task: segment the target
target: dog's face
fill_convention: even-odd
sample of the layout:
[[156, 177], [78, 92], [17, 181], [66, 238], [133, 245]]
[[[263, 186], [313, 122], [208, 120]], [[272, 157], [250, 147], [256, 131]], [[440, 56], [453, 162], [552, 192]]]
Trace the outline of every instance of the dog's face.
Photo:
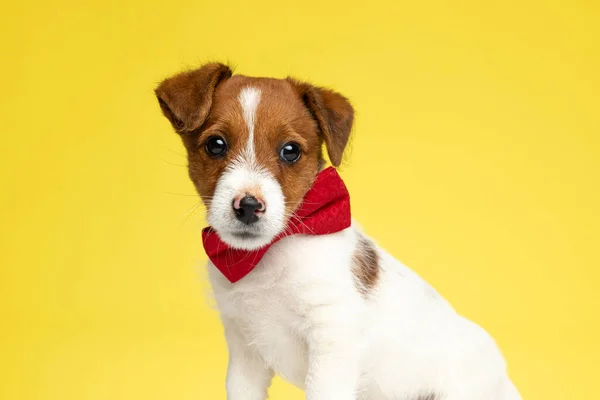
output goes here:
[[287, 223], [311, 186], [323, 162], [321, 148], [325, 141], [332, 164], [338, 166], [348, 140], [353, 120], [353, 109], [344, 97], [334, 92], [290, 79], [251, 78], [239, 75], [233, 76], [229, 68], [221, 64], [208, 64], [197, 70], [182, 73], [162, 82], [155, 91], [163, 112], [180, 135], [187, 150], [190, 177], [207, 208], [207, 220], [223, 241], [234, 248], [251, 250], [264, 246], [285, 229]]

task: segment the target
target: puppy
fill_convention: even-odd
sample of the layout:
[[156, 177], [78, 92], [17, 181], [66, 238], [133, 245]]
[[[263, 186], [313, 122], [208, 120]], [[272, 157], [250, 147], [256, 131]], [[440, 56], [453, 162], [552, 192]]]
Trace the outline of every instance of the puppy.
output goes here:
[[187, 151], [190, 178], [206, 206], [209, 228], [203, 232], [204, 245], [209, 256], [208, 270], [230, 351], [226, 383], [228, 400], [264, 400], [275, 372], [304, 391], [308, 400], [517, 400], [521, 397], [507, 375], [505, 361], [491, 337], [479, 326], [460, 316], [431, 286], [369, 239], [350, 218], [347, 193], [334, 168], [323, 169], [322, 144], [326, 147], [332, 166], [339, 166], [353, 124], [353, 108], [347, 99], [336, 92], [291, 79], [255, 78], [233, 74], [226, 65], [215, 63], [165, 79], [155, 90], [163, 113], [180, 136]]

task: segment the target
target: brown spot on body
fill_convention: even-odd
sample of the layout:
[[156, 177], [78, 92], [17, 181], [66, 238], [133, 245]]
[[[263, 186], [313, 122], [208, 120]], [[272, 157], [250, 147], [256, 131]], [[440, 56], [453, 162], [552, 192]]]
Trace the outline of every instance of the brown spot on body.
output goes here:
[[359, 292], [367, 293], [375, 287], [379, 278], [380, 267], [379, 266], [379, 255], [375, 246], [370, 240], [359, 234], [353, 258], [352, 271], [355, 277]]

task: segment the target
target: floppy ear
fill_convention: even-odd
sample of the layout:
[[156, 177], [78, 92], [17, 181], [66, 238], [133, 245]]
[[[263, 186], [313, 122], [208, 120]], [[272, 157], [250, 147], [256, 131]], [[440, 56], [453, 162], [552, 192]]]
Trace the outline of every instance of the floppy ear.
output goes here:
[[210, 110], [215, 89], [220, 82], [230, 77], [232, 73], [228, 66], [218, 63], [209, 63], [198, 69], [181, 73], [165, 80], [154, 90], [163, 113], [178, 133], [183, 134], [190, 132], [200, 127], [206, 119]]
[[340, 94], [325, 88], [316, 87], [307, 83], [298, 81], [292, 78], [286, 78], [296, 90], [307, 108], [317, 123], [319, 129], [327, 148], [328, 154], [332, 164], [337, 167], [341, 164], [344, 150], [348, 142], [354, 118], [354, 112], [353, 108], [348, 100]]

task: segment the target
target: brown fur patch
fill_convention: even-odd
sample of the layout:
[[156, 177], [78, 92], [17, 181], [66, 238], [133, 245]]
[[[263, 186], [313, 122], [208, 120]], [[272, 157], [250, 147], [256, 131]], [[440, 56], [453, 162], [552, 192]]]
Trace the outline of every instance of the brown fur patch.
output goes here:
[[317, 123], [326, 145], [331, 162], [335, 167], [341, 164], [344, 150], [348, 142], [354, 118], [354, 112], [352, 106], [346, 98], [335, 92], [328, 89], [316, 87], [306, 83], [298, 81], [292, 78], [287, 79], [294, 86], [305, 105]]
[[374, 244], [364, 236], [360, 235], [358, 239], [353, 258], [353, 264], [352, 268], [358, 287], [361, 292], [368, 292], [376, 286], [379, 276], [380, 269], [379, 266], [379, 256], [376, 248]]
[[177, 132], [183, 134], [190, 132], [199, 127], [204, 122], [210, 111], [214, 91], [218, 84], [232, 75], [232, 71], [225, 65], [217, 63], [212, 63], [195, 70], [184, 72], [164, 81], [156, 88], [155, 92], [164, 115], [170, 121]]

